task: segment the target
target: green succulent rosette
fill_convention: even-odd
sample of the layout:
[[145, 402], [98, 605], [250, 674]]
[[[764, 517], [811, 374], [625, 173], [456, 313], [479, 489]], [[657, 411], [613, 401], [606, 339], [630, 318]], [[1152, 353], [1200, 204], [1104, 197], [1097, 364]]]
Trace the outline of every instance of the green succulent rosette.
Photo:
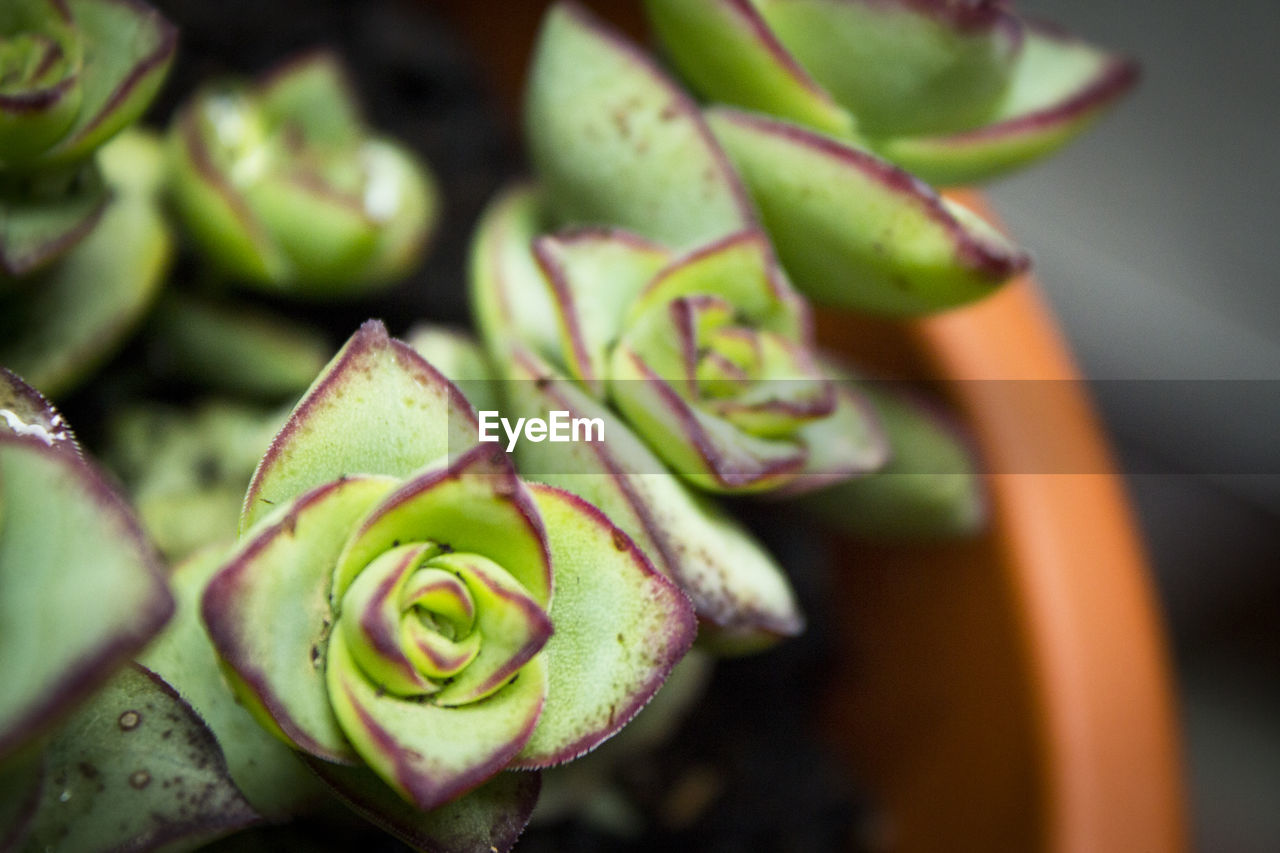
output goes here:
[[[416, 353], [371, 321], [345, 346], [299, 404], [259, 465], [245, 500], [240, 543], [213, 574], [202, 594], [202, 620], [239, 700], [265, 728], [297, 751], [345, 799], [413, 842], [416, 825], [442, 821], [441, 809], [470, 809], [492, 797], [505, 769], [534, 769], [571, 760], [612, 735], [645, 704], [692, 642], [696, 624], [688, 601], [598, 509], [566, 491], [522, 482], [503, 453], [477, 443], [477, 417], [458, 390]], [[520, 785], [497, 809], [516, 832], [497, 843], [487, 835], [444, 845], [450, 850], [509, 846], [528, 816], [529, 788]]]
[[319, 297], [353, 295], [392, 283], [412, 270], [422, 257], [436, 221], [438, 204], [434, 179], [416, 156], [399, 144], [368, 130], [351, 86], [335, 55], [317, 52], [292, 60], [252, 83], [233, 81], [213, 84], [198, 92], [176, 116], [169, 135], [174, 205], [191, 236], [215, 266], [244, 283], [272, 291]]
[[885, 447], [875, 423], [858, 397], [828, 380], [814, 355], [809, 308], [777, 266], [765, 234], [750, 228], [690, 251], [675, 251], [618, 229], [584, 229], [537, 235], [537, 222], [544, 219], [535, 193], [517, 189], [496, 203], [482, 222], [477, 248], [502, 266], [505, 257], [524, 252], [524, 280], [478, 264], [473, 293], [483, 337], [500, 362], [509, 362], [512, 349], [525, 349], [601, 403], [612, 408], [664, 464], [660, 471], [671, 471], [701, 489], [729, 493], [812, 488], [874, 470], [884, 461]]
[[174, 54], [176, 31], [155, 11], [135, 0], [9, 0], [0, 11], [0, 276], [23, 276], [41, 267], [85, 237], [101, 213], [108, 196], [92, 156], [103, 143], [138, 118], [158, 90]]
[[666, 54], [695, 91], [709, 100], [763, 113], [874, 151], [932, 183], [953, 184], [986, 180], [1046, 156], [1080, 133], [1131, 88], [1137, 78], [1137, 66], [1047, 26], [1024, 20], [999, 0], [648, 0], [645, 7]]
[[[811, 353], [808, 310], [775, 265], [765, 237], [751, 228], [691, 251], [673, 250], [619, 229], [584, 229], [543, 233], [550, 219], [538, 191], [518, 186], [497, 199], [483, 217], [473, 245], [471, 280], [473, 308], [493, 380], [461, 383], [481, 390], [510, 421], [557, 413], [602, 424], [602, 437], [574, 443], [520, 441], [512, 450], [525, 475], [568, 489], [603, 509], [689, 595], [702, 622], [701, 640], [725, 652], [748, 652], [801, 630], [804, 622], [785, 575], [766, 551], [703, 492], [758, 493], [801, 491], [874, 470], [884, 461], [885, 447], [877, 422], [857, 395], [828, 381]], [[486, 362], [451, 335], [419, 333], [413, 341], [427, 351], [449, 351], [460, 380], [484, 379]]]
[[36, 391], [6, 370], [0, 370], [0, 590], [0, 676], [6, 685], [0, 703], [0, 841], [16, 846], [30, 829], [48, 774], [45, 746], [57, 726], [107, 680], [167, 622], [174, 605], [159, 560], [128, 507], [93, 463], [84, 457], [63, 417]]

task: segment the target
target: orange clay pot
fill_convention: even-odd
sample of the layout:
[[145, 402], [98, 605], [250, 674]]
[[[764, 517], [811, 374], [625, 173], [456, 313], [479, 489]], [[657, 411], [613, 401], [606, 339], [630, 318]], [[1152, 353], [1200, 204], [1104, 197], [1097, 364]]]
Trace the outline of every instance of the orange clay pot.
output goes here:
[[[851, 609], [841, 640], [846, 650], [827, 709], [826, 728], [881, 801], [887, 849], [1117, 853], [1182, 850], [1187, 847], [1179, 740], [1167, 652], [1144, 556], [1120, 478], [1071, 356], [1032, 281], [1025, 277], [976, 305], [920, 321], [882, 321], [825, 312], [820, 317], [821, 340], [891, 375], [937, 380], [974, 435], [986, 469], [991, 498], [991, 524], [980, 538], [955, 545], [851, 547], [838, 592]], [[973, 194], [956, 194], [965, 203], [987, 213]], [[1021, 384], [990, 380], [1060, 380]]]
[[[888, 375], [932, 381], [971, 428], [989, 475], [992, 523], [981, 537], [958, 544], [875, 546], [840, 542], [839, 593], [848, 609], [839, 640], [843, 649], [827, 699], [823, 727], [883, 811], [870, 842], [894, 851], [1044, 851], [1048, 853], [1123, 853], [1178, 851], [1187, 847], [1179, 742], [1167, 652], [1144, 556], [1120, 478], [1070, 355], [1031, 280], [1025, 277], [978, 304], [921, 321], [883, 321], [830, 311], [819, 312], [819, 338], [826, 345]], [[546, 1], [482, 5], [469, 0], [431, 0], [477, 53], [514, 125], [530, 48]], [[644, 32], [636, 3], [599, 0], [586, 3], [638, 37]], [[1031, 394], [1012, 392], [1010, 383], [959, 380], [1065, 380], [1027, 385]], [[966, 204], [982, 209], [978, 196], [957, 194]]]

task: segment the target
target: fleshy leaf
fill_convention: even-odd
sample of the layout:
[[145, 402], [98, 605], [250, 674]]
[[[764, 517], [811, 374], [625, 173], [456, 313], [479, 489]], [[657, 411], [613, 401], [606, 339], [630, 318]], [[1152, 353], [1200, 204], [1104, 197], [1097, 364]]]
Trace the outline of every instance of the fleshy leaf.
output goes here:
[[434, 809], [475, 788], [506, 766], [526, 743], [541, 710], [546, 690], [546, 675], [538, 657], [526, 664], [502, 689], [486, 699], [451, 709], [388, 694], [369, 681], [351, 656], [340, 632], [330, 638], [326, 676], [334, 711], [352, 745], [369, 766], [398, 793], [424, 811]]
[[517, 361], [515, 381], [508, 384], [510, 417], [564, 409], [572, 417], [601, 418], [605, 423], [606, 443], [522, 443], [516, 448], [518, 464], [525, 475], [576, 494], [593, 504], [634, 540], [659, 570], [676, 582], [692, 601], [700, 618], [721, 628], [724, 635], [747, 646], [765, 644], [778, 637], [798, 634], [805, 623], [784, 573], [758, 543], [724, 511], [668, 473], [662, 463], [616, 415], [544, 365], [524, 356]]
[[496, 370], [485, 352], [471, 334], [458, 329], [422, 323], [413, 327], [405, 337], [405, 341], [429, 363], [458, 388], [477, 411], [496, 410], [499, 406]]
[[460, 392], [406, 344], [390, 338], [381, 323], [369, 320], [343, 348], [302, 398], [259, 466], [246, 497], [241, 526], [244, 531], [277, 505], [308, 489], [356, 473], [404, 477], [448, 454], [459, 455], [477, 442], [477, 426], [474, 414]]
[[0, 406], [17, 400], [19, 410], [0, 408], [0, 590], [0, 646], [4, 651], [0, 675], [6, 687], [0, 694], [0, 762], [36, 735], [52, 726], [160, 629], [174, 608], [157, 558], [130, 511], [94, 467], [70, 450], [61, 417], [47, 407], [40, 417], [31, 413], [32, 392], [5, 372], [0, 375]]
[[354, 757], [330, 708], [322, 672], [333, 616], [329, 600], [333, 568], [349, 533], [367, 511], [396, 484], [392, 478], [367, 476], [332, 481], [281, 507], [252, 530], [220, 572], [209, 582], [202, 599], [202, 619], [241, 701], [263, 725], [290, 744], [330, 760], [349, 761]]
[[107, 204], [108, 194], [98, 167], [91, 163], [68, 170], [57, 187], [37, 188], [30, 182], [10, 178], [0, 185], [0, 278], [29, 276], [42, 270], [85, 238], [99, 221]]
[[697, 630], [693, 609], [682, 592], [655, 570], [632, 540], [594, 507], [572, 494], [545, 485], [533, 485], [532, 490], [547, 529], [558, 584], [550, 615], [556, 631], [542, 654], [548, 671], [548, 696], [538, 724], [516, 763], [524, 768], [565, 762], [590, 750], [619, 730], [646, 704], [693, 642]]
[[210, 387], [271, 400], [302, 393], [321, 371], [333, 352], [321, 332], [290, 318], [245, 305], [217, 302], [186, 294], [170, 293], [159, 303], [150, 323], [155, 361], [165, 371]]
[[65, 452], [78, 457], [81, 451], [65, 419], [41, 394], [8, 369], [0, 367], [0, 437], [7, 436], [26, 437], [36, 439], [54, 451]]
[[149, 307], [163, 283], [174, 244], [154, 196], [153, 176], [160, 154], [156, 141], [145, 134], [131, 133], [114, 140], [98, 156], [114, 196], [92, 233], [53, 266], [37, 274], [21, 294], [10, 298], [0, 316], [0, 361], [48, 394], [57, 395], [70, 389], [116, 349]]
[[552, 358], [558, 363], [559, 342], [556, 310], [543, 275], [535, 261], [531, 246], [543, 228], [542, 199], [530, 185], [513, 185], [499, 195], [483, 213], [473, 240], [469, 276], [471, 307], [479, 333], [491, 356], [500, 365], [505, 365], [512, 350], [530, 348], [543, 358]]
[[144, 668], [134, 665], [121, 671], [82, 708], [78, 709], [51, 743], [47, 754], [49, 779], [31, 836], [31, 850], [143, 850], [191, 848], [261, 821], [230, 780], [218, 743], [197, 715], [166, 683]]
[[708, 99], [770, 114], [843, 138], [856, 138], [854, 117], [812, 79], [776, 37], [750, 0], [646, 0], [645, 9], [666, 54], [692, 88]]
[[699, 248], [674, 260], [654, 277], [640, 297], [632, 303], [627, 315], [628, 324], [643, 314], [674, 299], [686, 296], [712, 295], [725, 299], [737, 314], [758, 324], [759, 328], [780, 333], [796, 340], [805, 339], [811, 333], [808, 307], [781, 274], [766, 235], [758, 229], [752, 228]]
[[516, 579], [541, 607], [551, 601], [552, 573], [545, 545], [545, 532], [532, 500], [504, 453], [479, 444], [449, 465], [442, 463], [426, 468], [385, 498], [359, 525], [337, 562], [334, 572], [333, 595], [340, 598], [357, 574], [377, 556], [400, 543], [431, 541], [456, 552], [484, 554]]
[[219, 662], [200, 619], [200, 598], [209, 579], [223, 566], [223, 551], [213, 547], [179, 564], [169, 576], [179, 605], [174, 619], [138, 660], [172, 687], [209, 727], [224, 755], [230, 777], [255, 811], [271, 821], [281, 821], [304, 812], [323, 800], [326, 793], [299, 759], [298, 753], [270, 735], [236, 699], [227, 688]]
[[348, 767], [310, 759], [309, 763], [315, 773], [358, 813], [414, 848], [429, 853], [473, 853], [477, 851], [504, 853], [512, 848], [528, 821], [538, 797], [541, 775], [535, 772], [500, 773], [469, 793], [430, 811], [421, 811], [394, 792], [371, 771], [363, 767]]
[[709, 112], [709, 123], [734, 160], [752, 192], [784, 267], [797, 287], [815, 301], [885, 314], [912, 315], [941, 310], [977, 299], [1027, 267], [1028, 257], [977, 215], [939, 195], [918, 180], [876, 156], [793, 125], [730, 109], [716, 108]]
[[342, 64], [336, 55], [326, 50], [318, 50], [295, 58], [270, 72], [257, 88], [264, 114], [271, 122], [292, 125], [295, 131], [322, 145], [339, 147], [356, 143], [365, 124], [354, 88]]
[[667, 264], [671, 256], [665, 249], [626, 232], [601, 229], [592, 229], [547, 236], [534, 241], [532, 249], [551, 293], [560, 332], [560, 351], [569, 374], [583, 382], [597, 397], [603, 394], [603, 381], [608, 375], [608, 351], [621, 332], [624, 318], [653, 276]]
[[155, 10], [135, 0], [65, 0], [84, 43], [85, 57], [81, 74], [82, 102], [74, 129], [49, 153], [49, 160], [66, 163], [83, 158], [119, 131], [136, 120], [153, 98], [166, 74], [175, 52], [177, 41], [177, 30]]
[[108, 420], [107, 463], [126, 483], [145, 529], [162, 552], [173, 561], [208, 545], [234, 541], [245, 487], [262, 455], [283, 422], [286, 412], [211, 400], [193, 410], [150, 404], [120, 407]]
[[1009, 83], [1010, 70], [1021, 45], [1021, 24], [998, 3], [990, 0], [881, 2], [877, 0], [753, 0], [764, 19], [805, 69], [855, 116], [867, 136], [972, 127], [986, 118]]
[[710, 134], [695, 104], [635, 47], [576, 5], [558, 4], [546, 16], [535, 52], [526, 106], [526, 133], [535, 170], [547, 189], [554, 214], [562, 223], [611, 225], [626, 228], [668, 247], [684, 248], [708, 242], [749, 225], [754, 218], [744, 190]]
[[799, 438], [807, 450], [805, 468], [798, 478], [785, 485], [783, 494], [793, 495], [825, 487], [835, 483], [878, 473], [893, 457], [889, 427], [879, 418], [879, 410], [862, 394], [850, 387], [842, 385], [836, 388], [837, 409], [831, 416], [809, 422], [800, 429]]
[[874, 143], [883, 155], [929, 181], [942, 184], [959, 184], [984, 180], [1052, 153], [1084, 130], [1134, 85], [1139, 74], [1135, 62], [1114, 57], [1071, 37], [1043, 27], [1028, 26], [1024, 49], [1014, 68], [1012, 83], [985, 125], [950, 134], [891, 137]]
[[624, 344], [615, 349], [611, 365], [610, 396], [628, 421], [675, 473], [706, 489], [731, 492], [765, 490], [775, 487], [794, 477], [805, 466], [805, 448], [796, 441], [755, 436], [738, 429], [726, 420], [703, 410], [676, 392], [666, 377], [656, 372], [635, 352]]
[[987, 499], [976, 454], [960, 427], [942, 413], [940, 406], [881, 382], [857, 382], [858, 394], [872, 403], [891, 446], [889, 461], [880, 471], [862, 478], [847, 481], [805, 497], [803, 506], [839, 531], [865, 538], [922, 541], [970, 535], [980, 529], [986, 517]]

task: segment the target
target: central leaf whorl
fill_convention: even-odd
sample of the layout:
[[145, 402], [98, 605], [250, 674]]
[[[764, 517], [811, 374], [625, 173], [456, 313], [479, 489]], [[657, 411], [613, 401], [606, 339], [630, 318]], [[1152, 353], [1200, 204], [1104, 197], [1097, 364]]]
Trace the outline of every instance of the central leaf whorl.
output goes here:
[[396, 546], [380, 554], [357, 576], [343, 596], [337, 623], [339, 636], [330, 641], [342, 641], [366, 678], [386, 692], [406, 698], [417, 698], [450, 708], [482, 700], [503, 687], [552, 635], [549, 617], [518, 581], [493, 560], [479, 554], [451, 552], [446, 545], [425, 541]]

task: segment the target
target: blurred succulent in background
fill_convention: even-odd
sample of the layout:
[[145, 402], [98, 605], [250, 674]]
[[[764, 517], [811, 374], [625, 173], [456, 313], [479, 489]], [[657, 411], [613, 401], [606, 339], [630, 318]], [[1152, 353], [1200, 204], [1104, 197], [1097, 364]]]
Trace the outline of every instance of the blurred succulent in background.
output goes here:
[[253, 83], [233, 81], [211, 84], [195, 94], [174, 119], [169, 140], [174, 205], [190, 235], [212, 264], [240, 282], [272, 291], [315, 297], [340, 297], [387, 285], [411, 270], [419, 262], [436, 222], [438, 202], [434, 179], [414, 155], [398, 143], [371, 133], [361, 116], [354, 93], [334, 55], [320, 51], [287, 62]]
[[646, 0], [645, 6], [666, 54], [690, 86], [705, 99], [768, 114], [874, 151], [931, 183], [952, 184], [988, 179], [1047, 155], [1077, 135], [1132, 86], [1138, 76], [1135, 63], [1109, 55], [1054, 28], [1023, 20], [1002, 0]]
[[66, 251], [88, 233], [107, 202], [107, 190], [92, 156], [105, 141], [138, 118], [154, 96], [167, 71], [175, 50], [176, 32], [157, 12], [133, 0], [7, 0], [0, 10], [0, 290], [8, 286], [2, 279], [27, 275]]
[[225, 545], [235, 538], [244, 493], [260, 458], [283, 422], [286, 412], [227, 401], [210, 400], [191, 411], [155, 403], [137, 404], [114, 412], [108, 425], [109, 438], [104, 460], [124, 479], [143, 526], [164, 555], [175, 563], [208, 546]]
[[44, 393], [57, 396], [71, 390], [102, 364], [137, 326], [163, 286], [173, 252], [173, 239], [158, 202], [164, 175], [161, 142], [145, 132], [130, 129], [103, 147], [98, 158], [111, 198], [98, 222], [86, 238], [46, 268], [11, 282], [11, 291], [0, 295], [0, 363], [19, 373]]

